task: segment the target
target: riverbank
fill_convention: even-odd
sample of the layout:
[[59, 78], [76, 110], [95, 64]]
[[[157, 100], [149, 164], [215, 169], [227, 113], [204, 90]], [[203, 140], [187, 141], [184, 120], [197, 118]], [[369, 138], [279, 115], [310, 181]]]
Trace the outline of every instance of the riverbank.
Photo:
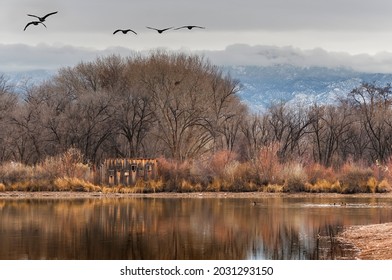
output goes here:
[[371, 260], [392, 260], [392, 223], [385, 223], [383, 224], [379, 224], [360, 226], [353, 226], [348, 228], [341, 233], [338, 238], [339, 241], [347, 244], [353, 247], [356, 252], [355, 257], [356, 259]]
[[20, 191], [5, 191], [0, 193], [0, 199], [15, 198], [84, 198], [115, 197], [162, 197], [173, 198], [200, 197], [198, 198], [207, 197], [221, 197], [244, 198], [257, 198], [280, 197], [310, 197], [341, 198], [349, 198], [364, 197], [379, 198], [383, 197], [392, 198], [392, 193], [366, 193], [350, 194], [328, 193], [309, 193], [305, 192], [291, 193], [250, 192], [186, 192], [182, 193], [176, 192], [139, 193], [128, 193], [106, 192], [89, 192], [67, 191], [38, 191], [34, 192]]

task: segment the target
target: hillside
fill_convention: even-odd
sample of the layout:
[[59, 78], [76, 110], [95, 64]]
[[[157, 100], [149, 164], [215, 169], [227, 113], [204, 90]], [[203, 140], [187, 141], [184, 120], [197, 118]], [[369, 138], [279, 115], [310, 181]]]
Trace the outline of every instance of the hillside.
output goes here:
[[333, 103], [341, 96], [345, 95], [363, 82], [375, 82], [379, 85], [385, 85], [392, 82], [392, 74], [383, 74], [358, 72], [345, 68], [308, 67], [304, 68], [290, 65], [276, 65], [267, 67], [257, 66], [227, 66], [224, 69], [231, 77], [238, 80], [241, 86], [240, 95], [242, 100], [254, 111], [263, 110], [273, 103], [284, 101], [289, 102], [303, 102], [310, 103], [314, 102], [323, 103]]

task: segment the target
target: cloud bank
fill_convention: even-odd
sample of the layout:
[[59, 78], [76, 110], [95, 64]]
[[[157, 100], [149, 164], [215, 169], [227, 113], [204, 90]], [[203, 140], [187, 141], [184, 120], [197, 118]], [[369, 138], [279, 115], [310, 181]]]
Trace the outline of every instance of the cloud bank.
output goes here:
[[[306, 50], [290, 46], [283, 47], [260, 45], [251, 46], [244, 44], [236, 44], [229, 46], [223, 50], [217, 50], [193, 51], [184, 49], [166, 51], [184, 52], [195, 54], [202, 55], [217, 65], [244, 65], [267, 66], [282, 64], [288, 64], [303, 67], [310, 67], [315, 66], [332, 68], [339, 67], [343, 67], [363, 72], [386, 73], [392, 73], [392, 53], [388, 52], [378, 53], [374, 55], [365, 54], [353, 55], [342, 52], [329, 52], [321, 48], [309, 49]], [[101, 50], [65, 45], [54, 45], [40, 44], [35, 46], [31, 46], [22, 44], [0, 44], [0, 72], [23, 71], [39, 69], [50, 70], [55, 70], [62, 67], [73, 66], [82, 61], [91, 61], [101, 56], [105, 56], [113, 54], [124, 56], [130, 56], [136, 53], [143, 54], [147, 54], [152, 51], [147, 51], [137, 52], [131, 49], [122, 47], [112, 47]]]
[[320, 48], [309, 49], [305, 50], [289, 46], [284, 47], [270, 46], [265, 46], [259, 45], [253, 46], [241, 44], [229, 45], [224, 51], [204, 51], [205, 55], [213, 60], [215, 64], [224, 65], [244, 65], [267, 66], [283, 64], [287, 64], [302, 67], [310, 67], [314, 66], [332, 68], [341, 67], [350, 68], [357, 71], [384, 73], [392, 73], [392, 52], [381, 52], [374, 55], [366, 54], [360, 54], [354, 55], [344, 52], [330, 52]]

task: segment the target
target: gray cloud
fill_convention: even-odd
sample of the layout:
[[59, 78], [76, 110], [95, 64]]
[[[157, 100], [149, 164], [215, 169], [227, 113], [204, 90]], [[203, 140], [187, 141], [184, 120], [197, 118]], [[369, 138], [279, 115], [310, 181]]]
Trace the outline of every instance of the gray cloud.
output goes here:
[[[386, 73], [392, 73], [392, 53], [388, 52], [378, 53], [374, 55], [365, 54], [353, 55], [342, 52], [329, 52], [321, 48], [309, 49], [302, 49], [289, 46], [282, 47], [259, 45], [252, 46], [244, 44], [235, 44], [227, 47], [226, 49], [213, 51], [209, 50], [200, 51], [182, 50], [167, 50], [176, 52], [181, 51], [191, 54], [196, 54], [203, 55], [213, 63], [219, 65], [257, 65], [266, 66], [280, 64], [289, 64], [304, 67], [316, 66], [333, 68], [336, 67], [345, 67], [360, 71]], [[11, 71], [20, 71], [38, 69], [56, 70], [56, 69], [67, 66], [73, 66], [82, 61], [91, 61], [100, 56], [115, 54], [123, 56], [130, 56], [136, 53], [147, 55], [151, 50], [142, 51], [137, 52], [129, 48], [119, 47], [113, 47], [100, 50], [89, 48], [83, 48], [66, 45], [52, 45], [42, 44], [35, 46], [30, 46], [22, 44], [9, 44], [11, 45], [0, 44], [0, 71], [4, 72]]]
[[392, 53], [388, 52], [378, 53], [374, 55], [364, 54], [353, 55], [343, 52], [329, 52], [323, 49], [319, 48], [305, 50], [289, 46], [284, 47], [270, 46], [251, 46], [242, 44], [228, 46], [224, 51], [204, 51], [203, 53], [215, 63], [221, 65], [255, 65], [268, 66], [280, 64], [288, 64], [303, 67], [308, 67], [315, 66], [332, 68], [339, 67], [351, 68], [354, 70], [368, 72], [392, 73]]
[[102, 50], [87, 48], [76, 47], [68, 45], [62, 46], [56, 46], [44, 44], [40, 44], [36, 46], [31, 46], [22, 44], [0, 45], [0, 71], [6, 72], [9, 71], [20, 71], [40, 69], [55, 70], [62, 67], [73, 66], [82, 61], [90, 61], [95, 59], [100, 56], [104, 56], [112, 54], [116, 54], [124, 56], [128, 56], [135, 52], [132, 50], [120, 47], [114, 48], [109, 48]]

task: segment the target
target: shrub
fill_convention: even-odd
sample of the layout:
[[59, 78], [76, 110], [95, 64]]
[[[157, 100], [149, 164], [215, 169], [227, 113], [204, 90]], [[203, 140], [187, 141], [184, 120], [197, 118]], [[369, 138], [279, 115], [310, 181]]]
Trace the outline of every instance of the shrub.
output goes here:
[[185, 162], [181, 162], [174, 160], [170, 160], [163, 158], [159, 158], [158, 161], [159, 168], [158, 169], [161, 176], [165, 181], [172, 180], [179, 181], [184, 178], [188, 178], [190, 173], [190, 163], [186, 161]]
[[5, 185], [2, 183], [0, 183], [0, 192], [2, 192], [6, 191]]
[[216, 177], [222, 179], [228, 179], [228, 177], [230, 177], [229, 179], [233, 180], [234, 174], [237, 167], [238, 166], [237, 155], [233, 152], [226, 150], [221, 150], [212, 155], [209, 162], [209, 172], [212, 177]]
[[303, 167], [300, 163], [289, 163], [284, 166], [284, 167], [281, 174], [283, 177], [285, 182], [283, 186], [283, 191], [286, 192], [300, 192], [305, 191], [305, 184], [307, 180], [307, 177], [305, 171]]
[[259, 183], [265, 185], [279, 183], [281, 178], [280, 173], [282, 170], [282, 166], [280, 163], [278, 155], [279, 147], [279, 143], [272, 143], [272, 144], [262, 147], [259, 152], [258, 156], [254, 162], [254, 166], [255, 170], [256, 178]]
[[336, 180], [335, 172], [329, 166], [328, 168], [318, 163], [314, 163], [306, 166], [305, 169], [309, 183], [313, 185], [317, 183], [317, 181], [320, 181], [325, 180], [329, 182], [332, 182]]
[[51, 179], [62, 177], [73, 178], [86, 179], [88, 178], [90, 169], [88, 165], [83, 163], [84, 156], [79, 150], [74, 148], [71, 148], [59, 156], [46, 158], [40, 165], [42, 169], [46, 172]]
[[34, 174], [33, 167], [27, 166], [21, 163], [13, 162], [9, 162], [7, 163], [3, 163], [0, 167], [0, 176], [2, 180], [5, 185], [10, 185], [20, 181], [27, 181], [34, 178]]
[[372, 177], [373, 173], [371, 169], [363, 166], [359, 164], [355, 164], [351, 162], [347, 162], [342, 168], [341, 173], [339, 176], [341, 187], [341, 193], [357, 193], [370, 192], [371, 190], [368, 184], [370, 178]]

